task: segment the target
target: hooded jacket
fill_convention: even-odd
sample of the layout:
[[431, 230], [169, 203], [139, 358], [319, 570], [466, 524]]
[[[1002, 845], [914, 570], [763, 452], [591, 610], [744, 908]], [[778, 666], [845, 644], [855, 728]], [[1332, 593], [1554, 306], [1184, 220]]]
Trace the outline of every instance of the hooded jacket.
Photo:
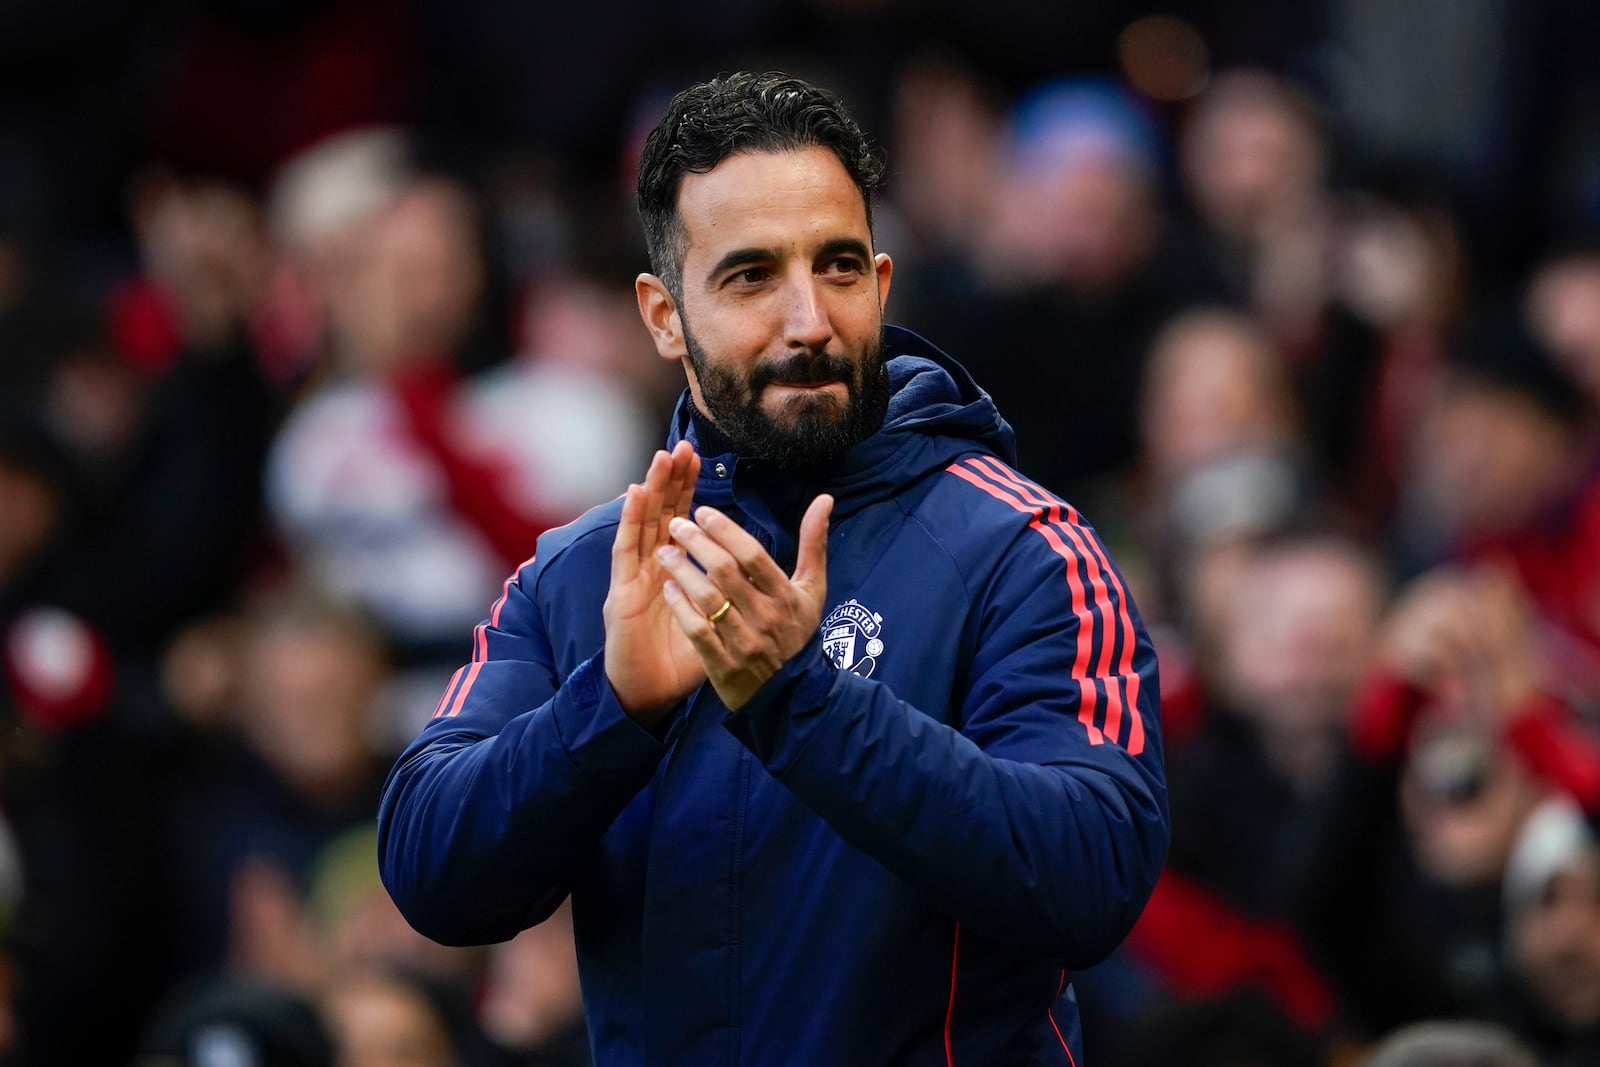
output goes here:
[[[1169, 841], [1155, 654], [1132, 600], [1099, 539], [1071, 508], [1014, 472], [1012, 431], [962, 367], [913, 333], [885, 328], [892, 396], [883, 427], [809, 485], [752, 458], [704, 454], [696, 498], [737, 520], [791, 570], [803, 505], [824, 490], [836, 498], [828, 539], [828, 597], [818, 635], [735, 714], [703, 684], [659, 738], [625, 716], [605, 679], [602, 615], [619, 500], [545, 535], [474, 633], [473, 659], [452, 678], [436, 714], [392, 769], [380, 811], [382, 876], [400, 909], [418, 930], [448, 945], [502, 941], [548, 916], [570, 893], [586, 1012], [597, 1065], [1083, 1064], [1070, 973], [1105, 957], [1133, 925], [1159, 874]], [[697, 440], [685, 400], [670, 437]]]

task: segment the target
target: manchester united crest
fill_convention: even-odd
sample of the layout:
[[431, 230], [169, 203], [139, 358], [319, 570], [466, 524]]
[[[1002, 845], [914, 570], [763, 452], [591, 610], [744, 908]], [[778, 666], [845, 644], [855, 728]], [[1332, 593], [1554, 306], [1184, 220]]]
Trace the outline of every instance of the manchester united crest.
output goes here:
[[836, 667], [866, 677], [871, 675], [884, 649], [882, 637], [883, 618], [853, 598], [834, 608], [824, 619], [821, 629], [824, 651]]

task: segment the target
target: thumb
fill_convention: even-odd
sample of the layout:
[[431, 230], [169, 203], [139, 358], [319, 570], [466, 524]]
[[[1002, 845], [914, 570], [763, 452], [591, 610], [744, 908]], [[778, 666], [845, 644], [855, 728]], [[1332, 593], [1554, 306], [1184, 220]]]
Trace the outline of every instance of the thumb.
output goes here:
[[792, 578], [793, 584], [800, 587], [820, 603], [826, 592], [827, 538], [830, 517], [834, 501], [829, 494], [820, 494], [809, 505], [800, 526], [797, 564]]

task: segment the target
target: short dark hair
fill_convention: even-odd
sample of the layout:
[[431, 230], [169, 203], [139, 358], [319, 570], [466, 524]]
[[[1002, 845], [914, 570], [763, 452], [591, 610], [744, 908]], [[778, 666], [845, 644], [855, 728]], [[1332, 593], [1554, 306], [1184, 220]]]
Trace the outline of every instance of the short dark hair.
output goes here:
[[883, 157], [832, 93], [784, 73], [728, 73], [683, 90], [671, 99], [661, 122], [650, 132], [641, 154], [637, 184], [637, 203], [652, 267], [674, 298], [681, 301], [681, 269], [686, 240], [676, 206], [682, 179], [686, 173], [706, 174], [730, 156], [750, 152], [781, 152], [821, 146], [833, 152], [862, 194], [870, 230], [872, 223], [872, 193], [883, 183]]

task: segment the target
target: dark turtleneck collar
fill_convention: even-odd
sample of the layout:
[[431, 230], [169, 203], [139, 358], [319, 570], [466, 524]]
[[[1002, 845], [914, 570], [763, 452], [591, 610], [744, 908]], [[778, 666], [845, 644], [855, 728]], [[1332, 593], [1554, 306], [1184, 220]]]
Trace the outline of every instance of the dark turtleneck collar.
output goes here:
[[686, 393], [685, 398], [699, 453], [704, 457], [708, 457], [735, 454], [737, 450], [732, 440], [722, 433], [696, 405], [691, 394]]
[[784, 530], [796, 532], [804, 511], [816, 494], [814, 473], [766, 464], [752, 477], [753, 467], [748, 463], [749, 457], [740, 452], [736, 444], [713, 423], [694, 403], [692, 396], [686, 392], [685, 399], [697, 449], [702, 458], [733, 456], [738, 463], [744, 484], [756, 492]]

